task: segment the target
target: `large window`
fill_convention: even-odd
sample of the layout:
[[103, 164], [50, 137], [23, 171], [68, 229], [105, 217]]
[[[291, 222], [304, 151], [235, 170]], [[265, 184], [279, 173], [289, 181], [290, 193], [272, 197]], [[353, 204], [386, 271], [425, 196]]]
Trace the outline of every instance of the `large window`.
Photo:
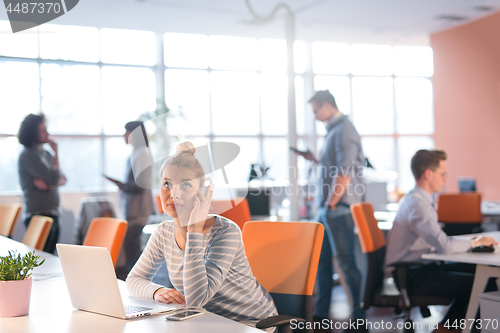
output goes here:
[[[432, 85], [430, 78], [433, 74], [433, 66], [432, 49], [428, 47], [404, 46], [369, 45], [316, 42], [312, 46], [313, 57], [314, 85], [315, 90], [329, 89], [335, 96], [341, 112], [348, 114], [361, 136], [364, 152], [375, 169], [367, 172], [368, 178], [379, 181], [388, 181], [390, 191], [397, 187], [403, 191], [408, 191], [414, 184], [410, 169], [410, 159], [418, 149], [428, 149], [434, 146], [431, 136], [434, 132], [434, 123]], [[317, 126], [317, 134], [324, 134], [325, 130], [322, 126]]]
[[[130, 151], [123, 141], [124, 124], [147, 112], [154, 111], [163, 99], [172, 112], [167, 121], [169, 135], [180, 134], [196, 142], [203, 140], [235, 142], [241, 147], [240, 156], [226, 171], [233, 181], [247, 181], [252, 163], [261, 163], [269, 166], [269, 178], [277, 180], [288, 180], [288, 154], [287, 67], [286, 44], [283, 40], [171, 33], [166, 33], [159, 40], [153, 32], [52, 25], [47, 24], [26, 33], [0, 35], [0, 138], [1, 158], [0, 191], [16, 191], [20, 189], [17, 177], [17, 157], [21, 148], [14, 136], [24, 115], [42, 110], [49, 118], [49, 131], [60, 143], [61, 165], [69, 181], [63, 190], [101, 190], [110, 184], [104, 181], [102, 173], [123, 179], [127, 157]], [[305, 105], [311, 91], [328, 89], [335, 95], [340, 110], [349, 116], [361, 135], [365, 153], [376, 169], [367, 176], [386, 181], [405, 190], [412, 184], [408, 161], [416, 149], [433, 147], [432, 73], [432, 50], [427, 47], [373, 45], [318, 42], [311, 44], [298, 41], [294, 43], [295, 57], [295, 82], [298, 149], [321, 147], [325, 130], [323, 124], [314, 125], [313, 114]], [[307, 178], [309, 165], [299, 158], [299, 178]], [[308, 53], [312, 54], [311, 63], [307, 65]], [[8, 26], [8, 22], [0, 21], [0, 26]]]

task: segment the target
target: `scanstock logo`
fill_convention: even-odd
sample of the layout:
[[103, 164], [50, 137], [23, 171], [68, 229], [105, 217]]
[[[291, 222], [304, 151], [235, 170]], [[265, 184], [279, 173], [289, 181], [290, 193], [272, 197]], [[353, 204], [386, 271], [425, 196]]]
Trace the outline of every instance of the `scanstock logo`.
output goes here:
[[4, 0], [4, 2], [13, 33], [18, 32], [35, 27], [53, 20], [58, 17], [63, 15], [71, 10], [78, 4], [79, 0], [54, 0], [44, 1], [22, 0]]

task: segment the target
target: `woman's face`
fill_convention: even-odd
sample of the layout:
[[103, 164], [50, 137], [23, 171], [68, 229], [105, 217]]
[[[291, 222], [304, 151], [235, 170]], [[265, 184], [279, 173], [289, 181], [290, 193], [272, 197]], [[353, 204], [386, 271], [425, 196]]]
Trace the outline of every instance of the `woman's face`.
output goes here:
[[161, 184], [160, 195], [163, 209], [167, 214], [173, 218], [180, 218], [178, 217], [188, 218], [192, 210], [194, 203], [194, 198], [198, 191], [200, 186], [200, 180], [196, 175], [194, 171], [189, 169], [175, 166], [166, 166], [161, 176]]

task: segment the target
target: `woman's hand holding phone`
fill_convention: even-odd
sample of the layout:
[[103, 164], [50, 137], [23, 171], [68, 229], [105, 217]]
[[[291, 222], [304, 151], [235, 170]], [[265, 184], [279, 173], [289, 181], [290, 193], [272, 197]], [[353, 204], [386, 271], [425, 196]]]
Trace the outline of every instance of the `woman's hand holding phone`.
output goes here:
[[190, 218], [188, 224], [188, 232], [202, 233], [205, 222], [209, 211], [213, 193], [212, 187], [209, 186], [204, 194], [198, 189], [197, 193], [194, 198], [194, 206], [191, 212]]

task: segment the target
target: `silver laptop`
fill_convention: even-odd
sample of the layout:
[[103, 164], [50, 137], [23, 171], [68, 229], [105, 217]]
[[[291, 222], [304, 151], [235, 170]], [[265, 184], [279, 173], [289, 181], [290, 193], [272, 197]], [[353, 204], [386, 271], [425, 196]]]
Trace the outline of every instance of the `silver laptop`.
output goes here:
[[128, 296], [122, 297], [109, 250], [103, 247], [96, 247], [61, 244], [56, 244], [66, 282], [73, 307], [82, 310], [124, 319], [128, 319], [138, 317], [171, 312], [185, 307], [178, 304], [165, 304], [151, 300]]

